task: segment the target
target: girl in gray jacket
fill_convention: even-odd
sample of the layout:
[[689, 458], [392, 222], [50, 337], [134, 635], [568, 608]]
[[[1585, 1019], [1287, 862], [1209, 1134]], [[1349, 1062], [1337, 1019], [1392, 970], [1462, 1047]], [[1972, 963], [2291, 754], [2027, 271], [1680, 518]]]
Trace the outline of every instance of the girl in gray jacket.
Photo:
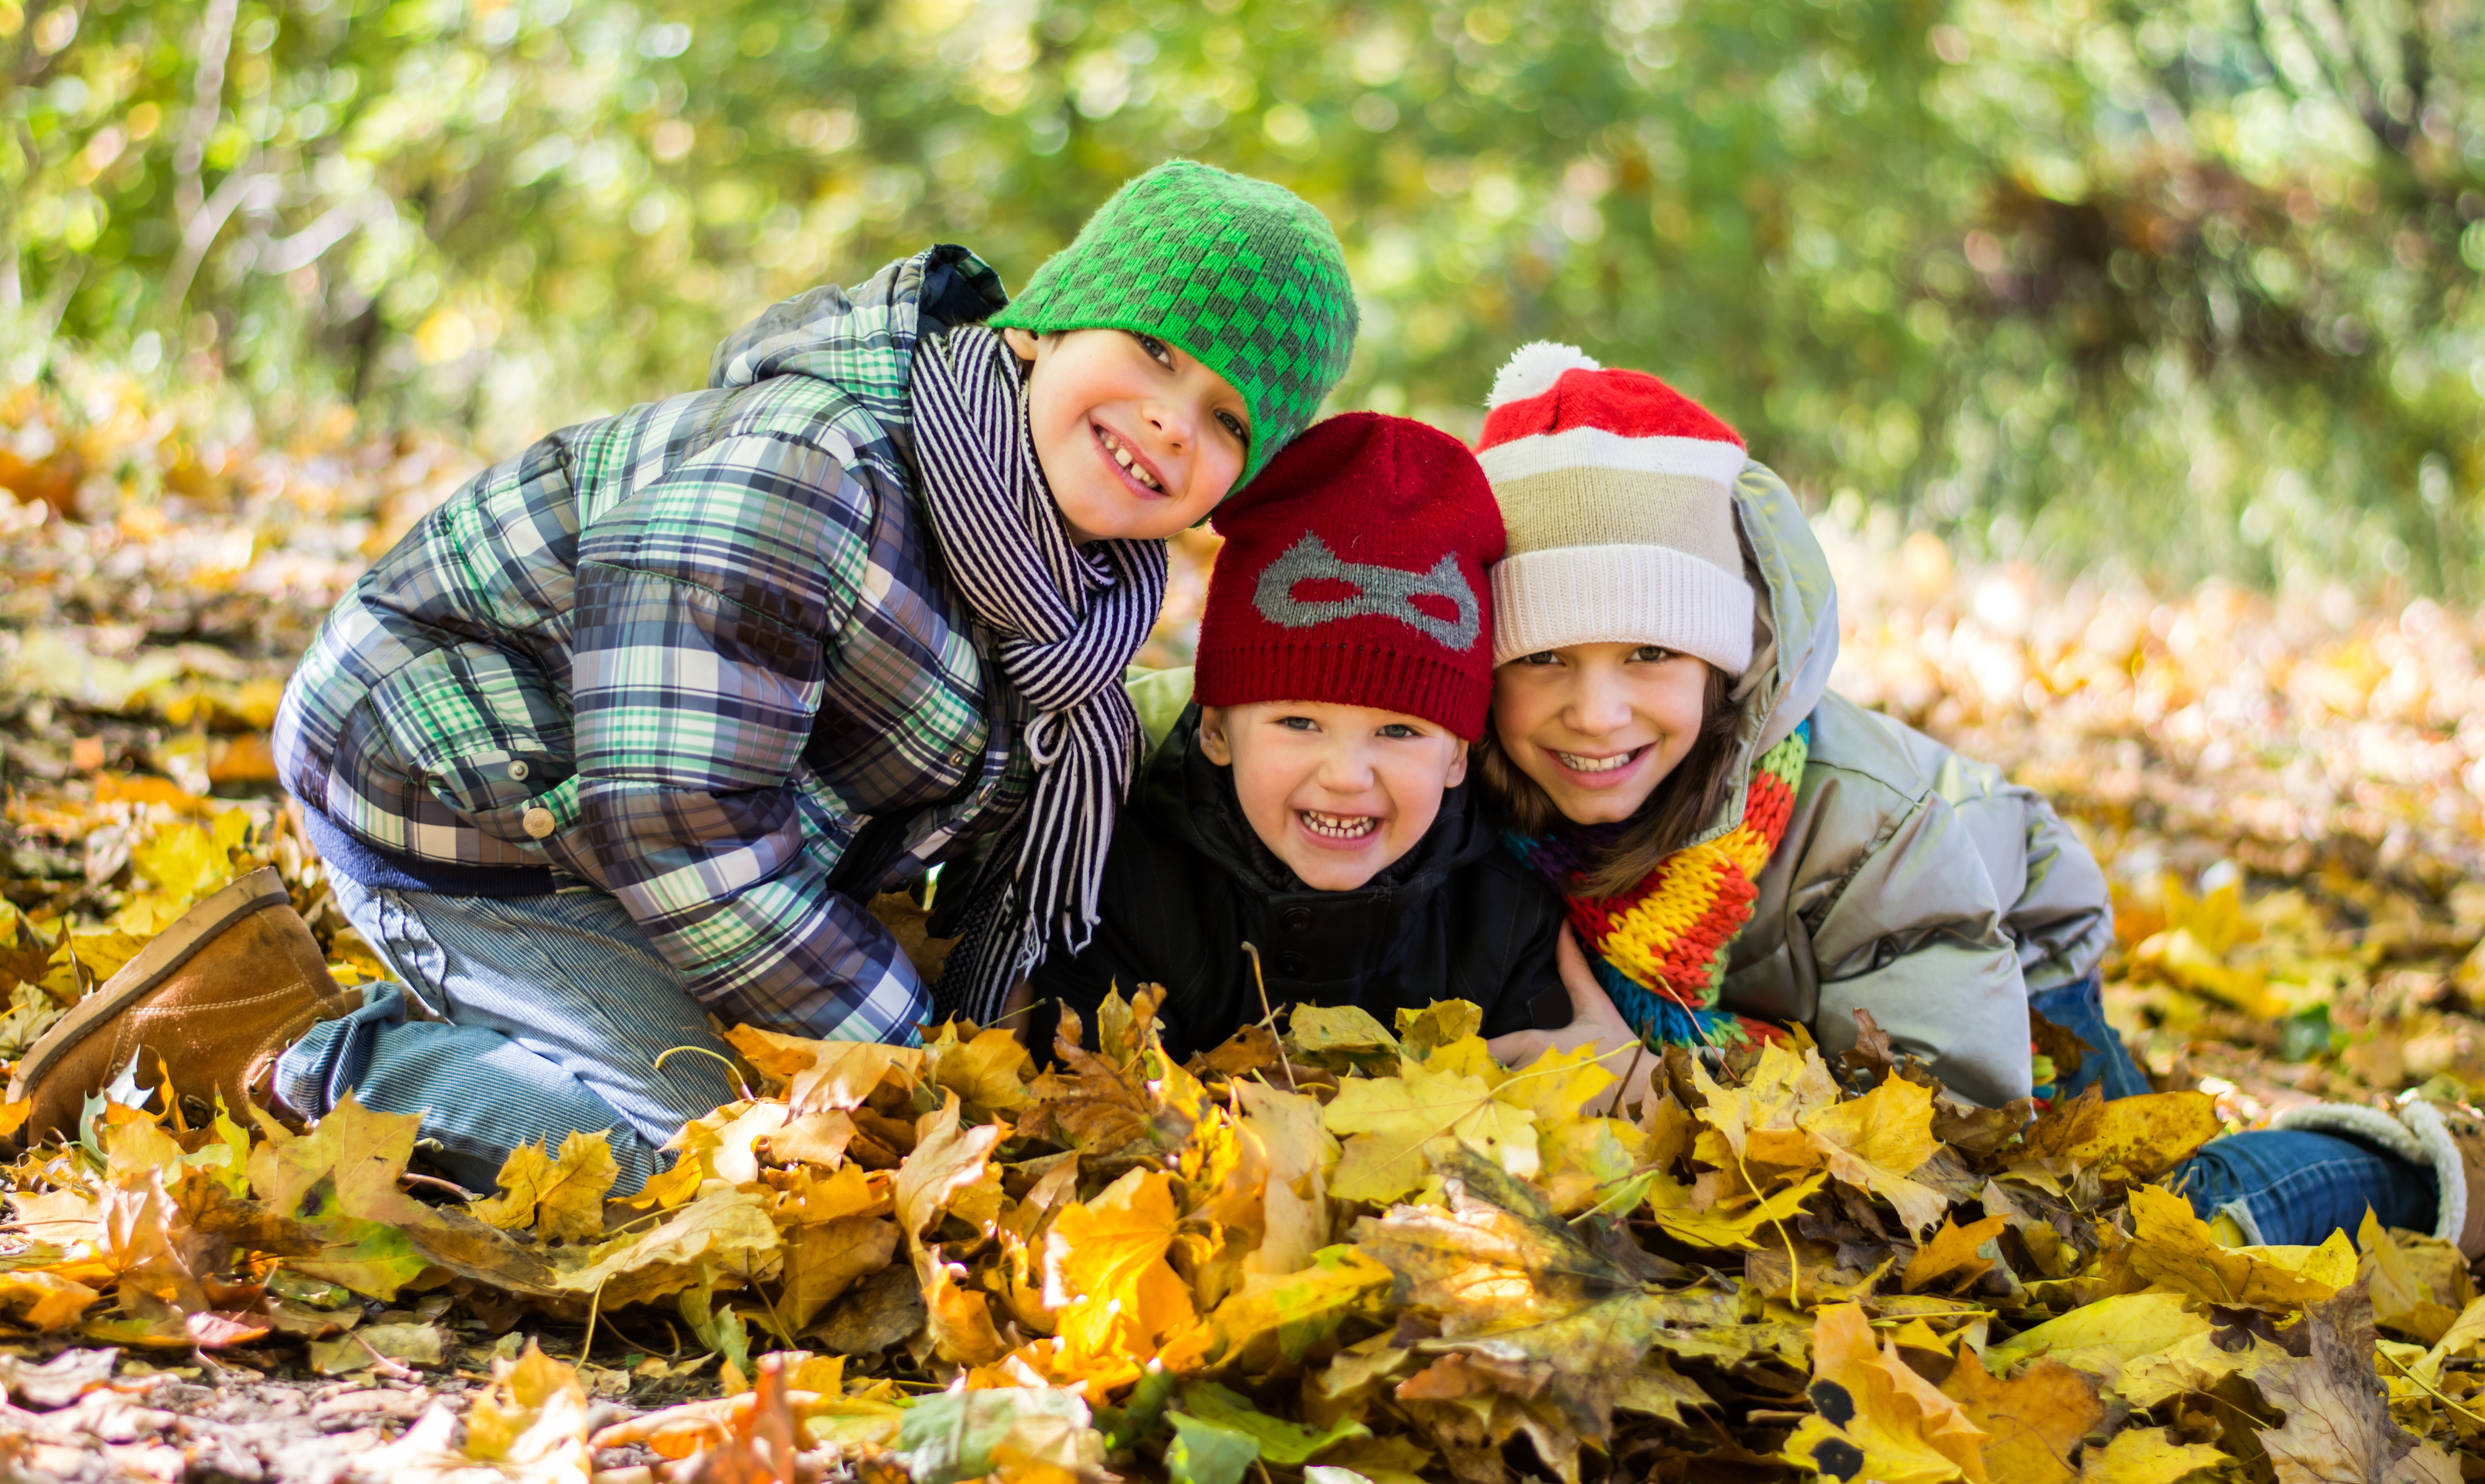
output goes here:
[[[2150, 1090], [2099, 1009], [2097, 969], [2112, 939], [2110, 901], [2098, 865], [2040, 796], [1889, 717], [1866, 710], [1826, 688], [1839, 639], [1835, 589], [1819, 547], [1792, 496], [1722, 421], [1652, 375], [1602, 368], [1570, 346], [1526, 346], [1497, 381], [1479, 456], [1504, 513], [1509, 553], [1493, 571], [1496, 672], [1492, 718], [1475, 758], [1485, 796], [1510, 824], [1504, 840], [1564, 894], [1571, 934], [1559, 957], [1578, 1019], [1566, 1032], [1517, 1031], [1491, 1043], [1512, 1064], [1554, 1043], [1656, 1041], [1720, 1045], [1800, 1021], [1832, 1058], [1854, 1044], [1861, 1010], [1964, 1098], [1993, 1107], [2032, 1093], [2030, 1007], [2078, 1034], [2090, 1050], [2064, 1094], [2095, 1082], [2111, 1097]], [[2213, 1141], [2169, 1177], [2203, 1216], [2226, 1217], [2247, 1241], [2311, 1245], [2373, 1210], [2386, 1226], [2431, 1230], [2485, 1256], [2485, 1133], [2418, 1100], [2391, 1112], [2332, 1104], [2294, 1112], [2273, 1128]]]
[[1564, 893], [1588, 965], [1624, 1021], [1663, 1040], [1714, 1043], [1741, 1039], [1757, 1024], [1804, 1022], [1833, 1057], [1852, 1043], [1860, 1009], [1965, 1097], [1992, 1106], [2032, 1093], [2029, 1005], [2094, 1004], [2094, 975], [2113, 935], [2106, 884], [2095, 862], [2039, 796], [1826, 688], [1838, 642], [1837, 599], [1825, 559], [1792, 496], [1723, 422], [1652, 375], [1599, 368], [1575, 349], [1529, 346], [1499, 378], [1479, 455], [1502, 506], [1511, 551], [1494, 572], [1496, 682], [1493, 724], [1478, 752], [1486, 795], [1503, 809], [1514, 847]]

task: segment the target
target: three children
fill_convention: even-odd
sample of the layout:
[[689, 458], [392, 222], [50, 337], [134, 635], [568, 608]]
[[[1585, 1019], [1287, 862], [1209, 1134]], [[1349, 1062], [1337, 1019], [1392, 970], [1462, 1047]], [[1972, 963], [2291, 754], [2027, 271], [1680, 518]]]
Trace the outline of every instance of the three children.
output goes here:
[[[1838, 638], [1834, 584], [1798, 506], [1727, 425], [1658, 380], [1532, 345], [1496, 385], [1480, 456], [1420, 423], [1358, 413], [1311, 424], [1351, 356], [1357, 319], [1336, 238], [1316, 210], [1275, 186], [1176, 161], [1133, 179], [1013, 303], [971, 253], [944, 246], [776, 306], [719, 348], [707, 389], [557, 433], [475, 479], [372, 568], [331, 616], [287, 691], [275, 735], [281, 769], [345, 912], [401, 981], [341, 992], [271, 872], [204, 902], [29, 1051], [9, 1095], [35, 1097], [31, 1132], [61, 1131], [122, 1067], [316, 1120], [342, 1098], [423, 1115], [448, 1172], [482, 1189], [516, 1146], [607, 1128], [630, 1193], [679, 1124], [733, 1096], [709, 1015], [811, 1036], [908, 1040], [935, 1010], [992, 1020], [1013, 991], [1088, 1011], [1114, 985], [1166, 983], [1165, 1044], [1187, 1056], [1284, 1004], [1477, 1002], [1504, 1061], [1576, 1042], [1725, 1042], [1799, 1021], [1835, 1055], [1864, 1010], [1962, 1096], [1995, 1105], [2030, 1093], [2029, 1005], [2088, 1038], [2110, 1093], [2145, 1090], [2096, 1006], [2111, 916], [2097, 866], [2037, 796], [1826, 688]], [[2218, 1141], [2186, 1168], [2194, 1201], [2257, 1240], [2313, 1240], [2368, 1205], [2485, 1254], [2485, 1137], [2417, 1103], [2403, 1111], [2317, 1108], [2287, 1130]], [[1191, 704], [1149, 763], [1122, 677], [1163, 596], [1163, 538], [1214, 513], [1228, 543], [1211, 584]], [[935, 992], [861, 903], [974, 846], [962, 937]]]

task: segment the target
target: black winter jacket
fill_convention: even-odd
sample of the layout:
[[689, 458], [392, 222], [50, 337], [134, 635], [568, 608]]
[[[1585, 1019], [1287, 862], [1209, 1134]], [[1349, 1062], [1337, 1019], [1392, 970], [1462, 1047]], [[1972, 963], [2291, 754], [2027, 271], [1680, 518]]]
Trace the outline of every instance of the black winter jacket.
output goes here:
[[1102, 891], [1100, 925], [1088, 948], [1074, 957], [1055, 955], [1031, 976], [1038, 1006], [1030, 1042], [1050, 1048], [1054, 998], [1078, 1010], [1092, 1038], [1096, 1008], [1115, 986], [1127, 998], [1141, 983], [1164, 984], [1163, 1043], [1177, 1061], [1215, 1046], [1263, 1016], [1244, 940], [1260, 948], [1270, 1004], [1357, 1004], [1390, 1027], [1400, 1007], [1420, 1010], [1437, 1000], [1467, 999], [1482, 1007], [1486, 1037], [1570, 1020], [1553, 956], [1563, 909], [1559, 898], [1501, 847], [1467, 786], [1449, 791], [1434, 826], [1407, 854], [1359, 890], [1312, 890], [1263, 846], [1241, 814], [1229, 769], [1211, 762], [1196, 746], [1200, 710], [1188, 706], [1147, 766], [1116, 827]]

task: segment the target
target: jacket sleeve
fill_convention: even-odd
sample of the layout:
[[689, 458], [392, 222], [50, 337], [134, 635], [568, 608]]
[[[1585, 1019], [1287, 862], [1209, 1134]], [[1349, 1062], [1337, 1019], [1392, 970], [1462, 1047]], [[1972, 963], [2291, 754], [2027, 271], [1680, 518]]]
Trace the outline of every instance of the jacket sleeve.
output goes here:
[[1970, 1101], [1993, 1107], [2033, 1091], [2026, 989], [1975, 842], [1946, 799], [1929, 792], [1891, 817], [1824, 898], [1800, 912], [1818, 981], [1814, 1035], [1832, 1059], [1856, 1041], [1855, 1009], [1867, 1010], [1898, 1047], [1923, 1057], [1952, 1092]]
[[1905, 753], [1950, 805], [1976, 845], [2002, 908], [2002, 924], [2017, 954], [2027, 986], [2032, 993], [2074, 982], [2095, 970], [2113, 945], [2112, 912], [2107, 883], [2095, 858], [2040, 794], [2009, 780], [2001, 768], [1961, 755], [1892, 717], [1873, 713], [1871, 717]]
[[929, 997], [895, 939], [860, 904], [830, 887], [830, 871], [844, 850], [822, 810], [806, 804], [803, 753], [822, 700], [833, 640], [878, 579], [869, 562], [874, 494], [836, 454], [811, 441], [779, 435], [726, 436], [598, 519], [580, 547], [571, 679], [578, 769], [574, 825], [547, 843], [567, 866], [614, 894], [698, 999], [724, 1016], [821, 1037], [912, 1041]]

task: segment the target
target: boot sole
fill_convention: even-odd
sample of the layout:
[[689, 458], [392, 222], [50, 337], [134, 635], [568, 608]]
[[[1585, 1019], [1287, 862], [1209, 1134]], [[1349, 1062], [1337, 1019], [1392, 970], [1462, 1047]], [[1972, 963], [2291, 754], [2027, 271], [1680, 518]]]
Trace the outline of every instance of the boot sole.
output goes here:
[[136, 957], [55, 1023], [23, 1057], [6, 1093], [9, 1102], [20, 1101], [58, 1062], [96, 1030], [134, 1007], [203, 948], [239, 921], [266, 908], [290, 904], [278, 870], [268, 866], [245, 875], [196, 904], [185, 915], [150, 941]]

